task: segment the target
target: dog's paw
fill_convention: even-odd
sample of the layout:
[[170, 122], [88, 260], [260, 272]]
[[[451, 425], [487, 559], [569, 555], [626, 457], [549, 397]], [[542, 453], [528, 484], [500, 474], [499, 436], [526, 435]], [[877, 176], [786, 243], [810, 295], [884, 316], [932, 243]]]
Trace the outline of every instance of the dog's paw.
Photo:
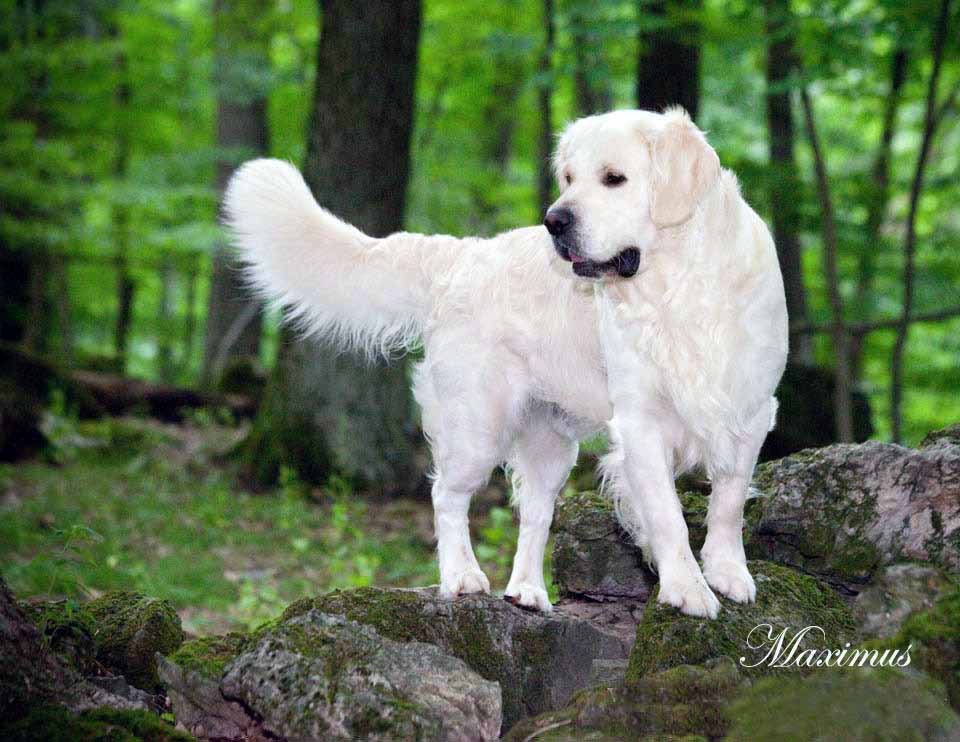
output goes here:
[[459, 595], [490, 592], [490, 583], [485, 574], [479, 568], [469, 568], [448, 579], [442, 579], [439, 592], [441, 597], [445, 599], [454, 599]]
[[504, 596], [505, 600], [518, 607], [547, 613], [552, 611], [553, 609], [546, 590], [528, 583], [519, 583], [507, 587]]
[[755, 600], [756, 588], [754, 581], [745, 564], [731, 560], [717, 561], [705, 560], [703, 570], [704, 577], [712, 588], [719, 593], [738, 603], [750, 603]]
[[698, 570], [683, 568], [674, 574], [661, 574], [658, 602], [676, 607], [684, 614], [699, 617], [717, 618], [720, 608], [720, 603]]

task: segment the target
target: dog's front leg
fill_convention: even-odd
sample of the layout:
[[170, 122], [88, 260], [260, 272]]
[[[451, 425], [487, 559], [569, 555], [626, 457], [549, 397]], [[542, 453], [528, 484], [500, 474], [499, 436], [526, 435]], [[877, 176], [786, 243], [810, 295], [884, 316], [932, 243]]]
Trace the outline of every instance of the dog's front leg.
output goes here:
[[705, 580], [689, 544], [688, 531], [674, 486], [671, 449], [658, 415], [635, 414], [627, 416], [616, 413], [610, 424], [612, 442], [622, 453], [621, 491], [618, 496], [627, 500], [621, 506], [621, 512], [635, 514], [640, 520], [639, 526], [648, 542], [653, 562], [659, 574], [659, 602], [675, 606], [688, 615], [716, 618], [721, 606]]

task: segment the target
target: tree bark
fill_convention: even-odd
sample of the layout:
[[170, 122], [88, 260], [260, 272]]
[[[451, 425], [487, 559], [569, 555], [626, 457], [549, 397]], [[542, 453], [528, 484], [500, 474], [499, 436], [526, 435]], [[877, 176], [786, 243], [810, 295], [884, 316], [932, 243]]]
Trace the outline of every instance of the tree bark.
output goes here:
[[[903, 296], [902, 310], [892, 356], [891, 381], [891, 425], [893, 442], [901, 442], [902, 435], [903, 360], [913, 311], [915, 277], [916, 221], [928, 158], [940, 118], [937, 101], [939, 80], [949, 28], [950, 12], [950, 0], [942, 0], [933, 34], [932, 55], [932, 69], [928, 84], [922, 140], [911, 185], [909, 205], [904, 243]], [[943, 106], [950, 106], [958, 89], [954, 89]]]
[[[855, 306], [862, 309], [865, 305], [875, 277], [878, 247], [881, 243], [881, 231], [889, 200], [890, 155], [897, 114], [903, 85], [906, 78], [908, 57], [903, 47], [897, 47], [891, 59], [891, 81], [889, 93], [885, 103], [881, 135], [873, 165], [864, 243], [858, 262]], [[864, 334], [851, 336], [851, 364], [855, 378], [861, 377]]]
[[574, 85], [575, 103], [578, 116], [586, 116], [611, 110], [613, 97], [610, 81], [602, 44], [591, 33], [593, 19], [590, 12], [596, 8], [596, 3], [589, 0], [574, 0], [568, 10], [573, 39], [574, 65]]
[[805, 88], [800, 90], [804, 110], [807, 132], [813, 156], [818, 195], [822, 216], [823, 245], [822, 250], [828, 301], [831, 313], [831, 332], [834, 349], [836, 432], [839, 442], [854, 442], [853, 409], [853, 381], [850, 364], [849, 349], [849, 336], [845, 324], [838, 269], [838, 243], [832, 198], [825, 161], [819, 142], [813, 108], [808, 94]]
[[553, 0], [543, 0], [543, 11], [544, 39], [538, 66], [538, 105], [540, 117], [540, 125], [537, 154], [538, 158], [537, 184], [538, 204], [538, 214], [542, 218], [553, 201], [554, 178], [551, 163], [553, 143], [552, 101], [553, 75], [553, 55], [555, 43], [555, 12]]
[[[324, 0], [313, 108], [308, 131], [305, 177], [321, 205], [373, 236], [384, 236], [402, 228], [408, 174], [421, 9], [419, 0], [375, 0], [361, 4], [345, 0]], [[247, 446], [250, 475], [261, 483], [275, 479], [283, 466], [292, 469], [307, 480], [323, 483], [333, 472], [347, 477], [361, 487], [390, 494], [415, 492], [423, 480], [413, 444], [416, 431], [405, 363], [371, 365], [315, 340], [298, 341], [285, 331], [278, 360], [263, 407]]]
[[671, 105], [680, 105], [696, 120], [699, 107], [699, 84], [700, 36], [699, 23], [694, 16], [702, 9], [702, 0], [639, 0], [639, 11], [641, 22], [636, 88], [637, 107], [641, 109], [660, 111]]
[[[217, 145], [220, 150], [216, 166], [216, 186], [221, 197], [236, 165], [243, 160], [262, 155], [268, 152], [267, 89], [260, 78], [249, 74], [253, 70], [269, 70], [269, 39], [261, 26], [263, 17], [269, 13], [270, 3], [265, 0], [215, 0], [214, 5], [215, 84], [217, 92]], [[262, 328], [262, 314], [259, 301], [251, 295], [244, 284], [241, 272], [227, 245], [219, 245], [213, 256], [203, 361], [201, 375], [204, 385], [216, 387], [228, 365], [233, 362], [255, 362], [258, 358]], [[247, 319], [241, 328], [235, 325], [239, 316]]]
[[[122, 373], [125, 369], [127, 349], [132, 318], [134, 296], [136, 287], [129, 269], [130, 216], [126, 193], [119, 193], [113, 205], [113, 224], [116, 274], [117, 314], [114, 332], [114, 344], [118, 367]], [[131, 94], [128, 76], [128, 64], [125, 52], [120, 50], [115, 59], [117, 82], [114, 97], [116, 121], [115, 126], [116, 148], [113, 166], [113, 173], [117, 186], [124, 189], [129, 164], [131, 147], [129, 123]], [[120, 41], [120, 29], [114, 24], [114, 35]]]
[[[796, 67], [793, 46], [793, 34], [788, 0], [764, 0], [767, 43], [766, 70], [766, 107], [769, 142], [770, 172], [770, 200], [776, 248], [784, 284], [788, 314], [792, 321], [804, 322], [808, 319], [807, 298], [803, 275], [799, 234], [800, 223], [798, 205], [800, 189], [794, 150], [794, 123], [789, 83]], [[806, 365], [814, 365], [813, 346], [810, 336], [792, 335], [791, 340], [791, 362]]]

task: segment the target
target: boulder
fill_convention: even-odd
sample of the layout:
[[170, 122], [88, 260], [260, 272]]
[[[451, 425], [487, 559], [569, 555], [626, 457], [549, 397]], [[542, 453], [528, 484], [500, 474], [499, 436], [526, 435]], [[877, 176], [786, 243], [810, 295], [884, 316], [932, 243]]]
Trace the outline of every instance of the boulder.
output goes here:
[[840, 444], [803, 452], [759, 467], [754, 483], [765, 496], [758, 499], [758, 521], [748, 547], [749, 555], [789, 565], [822, 577], [848, 593], [855, 594], [867, 584], [881, 566], [903, 560], [927, 561], [952, 571], [960, 570], [960, 449], [948, 434], [930, 439], [925, 447], [916, 450], [873, 441], [858, 445]]
[[731, 660], [720, 659], [703, 666], [682, 665], [613, 687], [600, 686], [579, 692], [564, 709], [520, 722], [507, 734], [505, 741], [516, 742], [535, 739], [539, 742], [577, 742], [584, 740], [607, 742], [630, 740], [663, 742], [667, 740], [718, 739], [726, 732], [728, 721], [724, 707], [745, 683]]
[[122, 674], [130, 684], [149, 692], [155, 692], [160, 686], [156, 663], [156, 655], [173, 653], [185, 639], [179, 617], [169, 602], [133, 592], [115, 590], [83, 606], [92, 618], [98, 661]]
[[[611, 499], [597, 492], [587, 491], [566, 494], [558, 500], [553, 527], [554, 544], [552, 565], [554, 582], [563, 596], [599, 601], [622, 600], [647, 601], [657, 582], [656, 574], [647, 567], [642, 553], [618, 522]], [[689, 531], [691, 547], [698, 553], [706, 534], [705, 522], [708, 498], [703, 492], [681, 491], [679, 496]], [[754, 524], [754, 504], [752, 500], [747, 505], [746, 518], [748, 525]]]
[[614, 632], [605, 630], [588, 621], [564, 615], [559, 611], [546, 615], [522, 610], [500, 599], [486, 595], [463, 596], [455, 601], [441, 600], [434, 589], [363, 589], [335, 592], [316, 598], [298, 601], [287, 608], [283, 619], [289, 619], [312, 609], [337, 615], [371, 626], [384, 636], [394, 640], [427, 642], [462, 660], [482, 677], [500, 684], [503, 700], [504, 730], [523, 717], [562, 707], [576, 691], [587, 685], [594, 659], [626, 659], [630, 645]]
[[13, 722], [25, 717], [35, 709], [52, 705], [61, 706], [76, 712], [105, 706], [122, 710], [146, 709], [147, 705], [141, 697], [124, 697], [85, 680], [74, 668], [64, 664], [50, 648], [43, 636], [12, 596], [4, 580], [0, 576], [0, 719]]
[[709, 620], [683, 615], [677, 609], [656, 602], [656, 591], [647, 604], [637, 635], [626, 676], [628, 680], [638, 680], [650, 673], [685, 664], [702, 664], [711, 659], [726, 657], [737, 663], [745, 676], [782, 673], [791, 674], [801, 670], [796, 667], [777, 668], [762, 660], [770, 649], [770, 639], [786, 629], [784, 646], [804, 627], [820, 627], [802, 635], [797, 650], [837, 648], [856, 639], [856, 627], [850, 611], [841, 598], [826, 584], [814, 578], [775, 564], [753, 561], [748, 565], [757, 585], [756, 602], [749, 604], [740, 604], [724, 599], [718, 619]]
[[290, 740], [476, 740], [497, 740], [500, 727], [500, 689], [436, 646], [415, 642], [398, 642], [383, 638], [371, 627], [311, 609], [262, 630], [226, 668], [220, 685], [225, 697], [238, 700], [259, 718], [268, 733]]
[[942, 689], [926, 680], [891, 670], [864, 670], [846, 668], [819, 672], [805, 678], [770, 678], [760, 681], [734, 701], [727, 710], [732, 722], [726, 742], [754, 742], [758, 740], [886, 740], [895, 741], [906, 740], [946, 742], [960, 738], [960, 720], [945, 702]]
[[956, 588], [954, 581], [941, 570], [927, 565], [912, 563], [889, 565], [879, 570], [873, 582], [858, 594], [852, 604], [852, 609], [862, 637], [866, 639], [886, 639], [895, 636], [910, 616], [932, 609], [939, 598]]

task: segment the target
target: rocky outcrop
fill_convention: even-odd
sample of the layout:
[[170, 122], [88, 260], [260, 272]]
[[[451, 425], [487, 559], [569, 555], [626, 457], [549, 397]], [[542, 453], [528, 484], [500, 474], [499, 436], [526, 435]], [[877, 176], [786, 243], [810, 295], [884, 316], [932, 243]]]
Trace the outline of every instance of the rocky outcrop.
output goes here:
[[598, 742], [621, 742], [626, 739], [641, 742], [659, 742], [684, 739], [718, 739], [724, 735], [729, 725], [725, 708], [727, 703], [745, 683], [732, 661], [725, 659], [711, 662], [704, 666], [679, 666], [612, 687], [597, 687], [578, 693], [565, 709], [521, 722], [504, 738], [510, 742], [523, 742], [534, 739], [555, 742], [578, 742], [583, 739]]
[[852, 594], [867, 584], [881, 566], [902, 560], [930, 562], [953, 571], [960, 571], [960, 448], [948, 434], [930, 439], [925, 447], [915, 450], [892, 444], [873, 442], [857, 445], [837, 445], [807, 451], [761, 466], [754, 481], [764, 496], [758, 499], [759, 514], [749, 549], [753, 556], [789, 565], [820, 576]]
[[[51, 645], [28, 615], [14, 599], [4, 581], [0, 577], [0, 740], [71, 740], [80, 739], [157, 740], [185, 740], [185, 736], [176, 734], [154, 714], [147, 712], [147, 694], [131, 689], [122, 678], [83, 677], [73, 665], [65, 662], [51, 649]], [[83, 631], [79, 630], [72, 637], [64, 656], [68, 659], [75, 656], [77, 636], [83, 637]], [[88, 626], [83, 621], [71, 626]], [[83, 650], [83, 656], [89, 658], [88, 650]]]
[[879, 570], [872, 583], [858, 594], [852, 604], [853, 613], [862, 637], [866, 639], [887, 639], [896, 635], [909, 617], [931, 610], [940, 598], [956, 589], [956, 583], [940, 569], [926, 565], [913, 563], [904, 563], [889, 566]]
[[441, 600], [433, 588], [408, 590], [365, 588], [357, 590], [337, 592], [292, 604], [283, 615], [287, 619], [310, 609], [343, 616], [373, 627], [384, 636], [394, 640], [428, 642], [459, 658], [484, 678], [499, 683], [503, 696], [504, 729], [508, 728], [520, 718], [560, 707], [567, 702], [574, 692], [587, 686], [594, 660], [623, 660], [628, 656], [630, 643], [614, 632], [605, 630], [591, 622], [557, 612], [547, 615], [521, 610], [500, 599], [485, 595], [464, 596], [453, 602]]
[[483, 679], [462, 661], [427, 643], [392, 641], [368, 626], [306, 606], [251, 635], [190, 641], [160, 666], [178, 722], [197, 736], [222, 740], [253, 740], [279, 738], [290, 740], [401, 740], [489, 740], [498, 738], [501, 722], [501, 693], [497, 684]]
[[763, 661], [773, 643], [767, 639], [786, 631], [786, 643], [805, 627], [820, 627], [803, 635], [797, 650], [836, 648], [856, 639], [857, 632], [850, 610], [831, 588], [814, 578], [774, 564], [754, 561], [748, 565], [757, 585], [756, 602], [749, 604], [740, 604], [724, 599], [722, 609], [717, 619], [709, 621], [680, 614], [675, 608], [650, 600], [637, 631], [637, 638], [627, 672], [627, 680], [637, 680], [650, 673], [685, 664], [702, 664], [708, 660], [725, 657], [737, 663], [746, 676], [782, 673], [796, 673], [803, 670], [793, 666], [781, 669]]
[[765, 679], [746, 691], [729, 706], [728, 713], [732, 723], [726, 738], [727, 742], [749, 742], [784, 739], [807, 740], [916, 740], [920, 742], [946, 742], [960, 738], [960, 720], [945, 702], [941, 689], [921, 678], [894, 671], [867, 671], [848, 668], [837, 672], [825, 671], [806, 678]]

